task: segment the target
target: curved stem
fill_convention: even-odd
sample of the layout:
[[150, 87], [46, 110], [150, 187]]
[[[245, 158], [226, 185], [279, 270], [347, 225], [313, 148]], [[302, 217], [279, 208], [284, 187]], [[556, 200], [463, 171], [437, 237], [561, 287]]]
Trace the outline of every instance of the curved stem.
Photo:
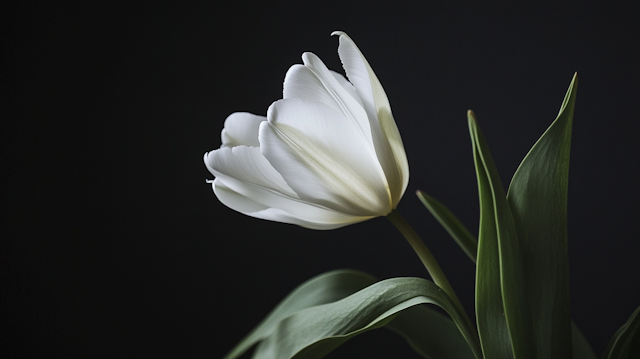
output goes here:
[[403, 235], [417, 254], [429, 273], [435, 284], [437, 285], [451, 298], [458, 310], [464, 317], [470, 327], [475, 328], [450, 284], [447, 278], [431, 252], [412, 227], [395, 208], [386, 216]]

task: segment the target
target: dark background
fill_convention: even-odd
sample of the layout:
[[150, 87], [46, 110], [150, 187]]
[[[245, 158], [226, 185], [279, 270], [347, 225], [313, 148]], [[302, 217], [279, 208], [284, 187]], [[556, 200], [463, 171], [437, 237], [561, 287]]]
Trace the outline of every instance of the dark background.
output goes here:
[[[468, 310], [473, 308], [474, 267], [413, 194], [419, 187], [444, 202], [475, 233], [478, 223], [477, 192], [465, 112], [474, 109], [506, 184], [528, 150], [555, 117], [575, 70], [580, 76], [573, 135], [569, 203], [570, 262], [573, 318], [599, 353], [640, 302], [638, 128], [639, 72], [638, 5], [612, 1], [581, 1], [513, 7], [438, 1], [412, 2], [245, 2], [223, 3], [210, 1], [175, 4], [152, 2], [145, 5], [105, 2], [5, 3], [2, 7], [1, 106], [1, 250], [0, 254], [2, 357], [221, 357], [296, 285], [328, 269], [347, 268], [361, 269], [381, 278], [427, 275], [407, 243], [384, 217], [334, 231], [316, 231], [246, 217], [219, 204], [205, 180], [213, 178], [202, 163], [203, 152], [218, 148], [224, 118], [235, 110], [264, 114], [270, 103], [280, 98], [285, 71], [307, 50], [318, 54], [331, 69], [341, 70], [333, 30], [344, 30], [355, 40], [384, 85], [405, 144], [411, 170], [410, 184], [399, 209], [429, 244]], [[376, 357], [417, 357], [399, 336], [382, 329], [358, 337], [331, 354], [331, 358]]]

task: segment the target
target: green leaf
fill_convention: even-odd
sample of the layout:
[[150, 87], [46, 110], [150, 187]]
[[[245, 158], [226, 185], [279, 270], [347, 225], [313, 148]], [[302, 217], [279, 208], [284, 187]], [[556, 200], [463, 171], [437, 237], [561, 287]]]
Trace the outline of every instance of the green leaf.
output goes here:
[[575, 324], [574, 322], [571, 323], [572, 329], [572, 341], [573, 355], [573, 359], [598, 359], [595, 353], [583, 334]]
[[421, 278], [393, 278], [376, 283], [339, 301], [301, 310], [283, 319], [266, 339], [259, 344], [254, 355], [255, 359], [272, 358], [321, 358], [354, 336], [370, 330], [384, 326], [402, 311], [420, 304], [427, 303], [435, 304], [441, 307], [450, 315], [474, 350], [477, 357], [481, 358], [480, 348], [474, 344], [474, 329], [466, 326], [465, 321], [449, 297], [436, 284]]
[[[255, 344], [261, 341], [270, 335], [281, 320], [303, 309], [337, 301], [346, 297], [372, 284], [376, 281], [374, 277], [363, 272], [351, 270], [337, 270], [322, 274], [309, 280], [298, 287], [281, 302], [266, 318], [224, 358], [230, 359], [237, 358]], [[426, 306], [414, 306], [399, 313], [393, 321], [387, 325], [389, 329], [404, 337], [415, 350], [426, 358], [446, 358], [452, 356], [458, 358], [472, 358], [473, 354], [466, 341], [453, 321], [441, 314]]]
[[513, 353], [508, 328], [504, 314], [504, 309], [500, 284], [500, 268], [499, 253], [493, 201], [490, 187], [482, 161], [479, 157], [475, 142], [472, 137], [474, 158], [477, 175], [480, 205], [480, 222], [479, 231], [480, 238], [478, 252], [478, 262], [476, 268], [476, 313], [478, 330], [483, 352], [486, 358], [513, 358]]
[[447, 231], [453, 238], [456, 242], [475, 264], [476, 261], [477, 251], [478, 245], [477, 240], [455, 216], [450, 212], [448, 208], [434, 198], [423, 192], [418, 189], [417, 194], [418, 197], [431, 213]]
[[480, 201], [480, 221], [476, 281], [476, 310], [478, 329], [485, 358], [510, 358], [523, 359], [536, 357], [530, 327], [531, 321], [522, 265], [522, 257], [514, 223], [498, 173], [483, 136], [478, 127], [473, 113], [469, 111], [468, 116], [478, 182]]
[[374, 277], [363, 272], [351, 270], [336, 270], [322, 274], [311, 279], [302, 284], [295, 289], [253, 330], [232, 349], [224, 358], [229, 359], [237, 358], [253, 345], [269, 336], [281, 320], [303, 309], [336, 301], [344, 298], [376, 282]]
[[556, 119], [535, 144], [521, 163], [512, 180], [507, 197], [516, 228], [521, 251], [525, 282], [531, 312], [532, 326], [537, 356], [543, 358], [571, 358], [571, 328], [569, 290], [569, 273], [567, 239], [567, 199], [569, 162], [572, 122], [577, 86], [577, 73], [570, 85]]
[[386, 328], [400, 335], [406, 339], [416, 352], [426, 358], [434, 359], [443, 358], [471, 359], [476, 357], [455, 324], [450, 318], [426, 306], [421, 305], [409, 308], [398, 314], [396, 318], [386, 325]]
[[[477, 241], [455, 216], [438, 202], [421, 191], [418, 191], [418, 196], [426, 205], [425, 201], [429, 201], [431, 207], [427, 207], [435, 217], [435, 211], [439, 212], [437, 216], [444, 217], [441, 213], [446, 211], [446, 216], [454, 217], [440, 222], [451, 235], [456, 231], [468, 233], [476, 244], [477, 247]], [[586, 338], [573, 321], [571, 322], [572, 330], [572, 337], [573, 359], [597, 359], [596, 355]], [[418, 333], [424, 332], [426, 336], [435, 337], [438, 333], [434, 333], [428, 332], [430, 328], [417, 329], [424, 321], [418, 320], [419, 314], [411, 314], [415, 322], [416, 329], [411, 331]], [[422, 309], [423, 307], [412, 308], [402, 313], [401, 316], [405, 316], [410, 311], [417, 309]], [[390, 323], [387, 327], [393, 330], [391, 326], [400, 321], [400, 317]], [[475, 264], [476, 261], [475, 251], [472, 257], [471, 251], [467, 253]], [[463, 353], [458, 353], [452, 357], [463, 357]], [[413, 344], [411, 338], [406, 339], [415, 347], [420, 345]], [[445, 335], [443, 339], [452, 338], [454, 335]], [[449, 227], [458, 226], [462, 228], [449, 228]], [[461, 242], [454, 237], [459, 244]], [[437, 208], [438, 204], [442, 207]], [[438, 338], [437, 341], [443, 340]], [[427, 314], [433, 315], [431, 312]], [[472, 241], [468, 240], [469, 244]], [[408, 335], [413, 335], [413, 332]], [[424, 343], [429, 345], [429, 342]], [[421, 350], [415, 349], [419, 352]], [[401, 333], [401, 335], [406, 336]]]
[[614, 334], [608, 345], [602, 358], [605, 359], [634, 359], [640, 357], [640, 307], [638, 307], [632, 314], [628, 321]]
[[[572, 337], [573, 359], [597, 359], [596, 355], [586, 338], [573, 321], [571, 322], [572, 330]], [[453, 231], [463, 231], [467, 233], [471, 236], [470, 232], [466, 229], [458, 219], [442, 205], [441, 208], [435, 209], [439, 202], [432, 198], [427, 196], [424, 192], [418, 190], [418, 196], [426, 205], [425, 201], [429, 199], [432, 208], [428, 207], [436, 217], [435, 211], [447, 211], [447, 215], [454, 217], [440, 222], [448, 231], [453, 236]], [[413, 328], [414, 324], [416, 329], [412, 329], [409, 335], [400, 334], [406, 337], [416, 351], [421, 352], [419, 348], [420, 343], [414, 344], [412, 339], [407, 336], [422, 332], [427, 334], [424, 336], [435, 337], [438, 333], [434, 333], [428, 332], [430, 328], [417, 329], [424, 321], [418, 320], [419, 314], [411, 314], [414, 319], [415, 323], [407, 325], [408, 328]], [[416, 309], [422, 309], [423, 307], [412, 308], [402, 313], [401, 316], [405, 316], [410, 311]], [[400, 321], [400, 317], [399, 317], [386, 326], [389, 328], [396, 323]], [[476, 263], [475, 251], [472, 257], [469, 250], [468, 254], [474, 263]], [[461, 226], [461, 229], [451, 229], [446, 226], [453, 227], [451, 223], [455, 223], [455, 226]], [[463, 357], [463, 353], [457, 353], [452, 357]], [[443, 339], [453, 338], [453, 335], [445, 335]], [[477, 245], [476, 237], [471, 237], [476, 244]], [[438, 338], [437, 340], [439, 343], [442, 339]], [[428, 345], [430, 341], [423, 342]], [[442, 213], [437, 215], [443, 217]], [[452, 348], [452, 345], [447, 346]], [[458, 244], [461, 242], [457, 240]], [[407, 328], [405, 331], [409, 331]]]

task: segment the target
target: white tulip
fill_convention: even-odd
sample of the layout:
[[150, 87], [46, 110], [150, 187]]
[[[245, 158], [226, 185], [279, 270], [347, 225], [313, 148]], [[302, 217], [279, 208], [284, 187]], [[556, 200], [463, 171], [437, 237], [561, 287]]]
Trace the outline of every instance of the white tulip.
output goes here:
[[333, 229], [387, 214], [395, 209], [407, 186], [409, 173], [405, 151], [384, 90], [370, 66], [353, 41], [344, 32], [333, 32], [340, 37], [338, 52], [348, 78], [329, 70], [317, 56], [309, 52], [302, 54], [303, 64], [292, 65], [285, 76], [283, 98], [270, 105], [266, 117], [240, 112], [231, 114], [224, 123], [221, 148], [204, 154], [204, 162], [215, 178], [212, 183], [214, 193], [222, 203], [234, 210], [253, 217], [294, 224], [313, 229]]

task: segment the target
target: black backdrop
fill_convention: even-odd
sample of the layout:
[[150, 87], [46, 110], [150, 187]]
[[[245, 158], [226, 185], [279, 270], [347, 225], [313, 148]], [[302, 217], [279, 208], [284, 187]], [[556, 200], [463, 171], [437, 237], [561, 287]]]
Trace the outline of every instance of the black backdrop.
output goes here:
[[[333, 231], [315, 231], [246, 217], [219, 204], [205, 180], [212, 178], [203, 165], [202, 153], [217, 148], [224, 118], [235, 110], [264, 114], [271, 102], [280, 98], [284, 73], [306, 50], [318, 54], [331, 69], [341, 70], [332, 31], [345, 30], [360, 47], [384, 85], [405, 143], [411, 170], [410, 184], [399, 208], [429, 244], [469, 311], [473, 306], [473, 266], [416, 198], [413, 192], [420, 187], [448, 205], [473, 232], [478, 228], [477, 192], [465, 112], [474, 109], [506, 184], [531, 145], [555, 117], [574, 71], [580, 74], [573, 138], [569, 202], [572, 315], [598, 353], [640, 302], [639, 242], [637, 115], [639, 93], [638, 6], [616, 2], [555, 2], [551, 5], [511, 7], [449, 2], [250, 2], [219, 3], [210, 1], [185, 4], [152, 2], [145, 5], [105, 2], [4, 3], [2, 11], [1, 99], [2, 103], [1, 292], [2, 357], [221, 357], [297, 284], [324, 271], [340, 268], [361, 269], [381, 278], [427, 275], [405, 240], [384, 217]], [[360, 336], [331, 354], [331, 358], [376, 357], [417, 357], [397, 335], [382, 329]]]

